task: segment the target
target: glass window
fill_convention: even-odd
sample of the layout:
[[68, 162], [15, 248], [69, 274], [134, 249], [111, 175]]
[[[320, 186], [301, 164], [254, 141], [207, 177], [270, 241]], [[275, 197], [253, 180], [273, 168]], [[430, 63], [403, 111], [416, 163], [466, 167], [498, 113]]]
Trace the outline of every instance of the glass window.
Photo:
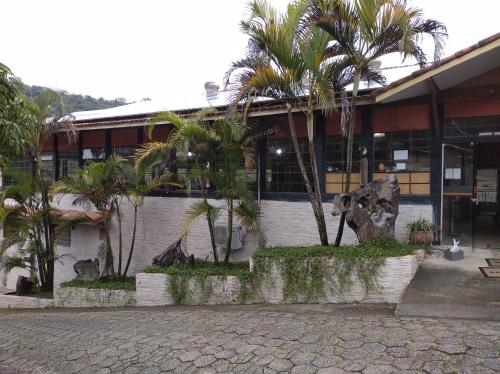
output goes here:
[[60, 233], [58, 237], [58, 245], [61, 246], [67, 247], [71, 247], [71, 228], [69, 227], [65, 227]]
[[100, 162], [105, 160], [105, 149], [103, 148], [88, 148], [83, 150], [82, 154], [83, 166], [87, 165], [91, 162]]
[[41, 156], [41, 172], [43, 177], [49, 180], [53, 181], [55, 178], [55, 167], [54, 152], [50, 151], [51, 152], [43, 152]]
[[137, 148], [133, 146], [121, 146], [117, 147], [113, 147], [113, 153], [119, 156], [132, 162], [134, 158], [135, 152]]
[[486, 116], [484, 117], [458, 118], [447, 119], [445, 122], [444, 131], [444, 137], [447, 138], [473, 137], [494, 136], [500, 136], [500, 116]]
[[4, 172], [3, 181], [3, 187], [9, 186], [14, 183], [14, 175], [18, 173], [30, 174], [33, 170], [32, 167], [33, 167], [31, 159], [28, 156], [23, 158], [18, 158], [11, 160], [6, 171]]
[[61, 178], [65, 176], [73, 173], [79, 166], [79, 157], [78, 150], [74, 149], [69, 149], [67, 150], [63, 150], [59, 151], [59, 177]]
[[[266, 180], [266, 190], [276, 192], [306, 192], [306, 189], [293, 146], [290, 140], [286, 139], [274, 140], [270, 138], [267, 142], [266, 165], [265, 182]], [[299, 145], [306, 169], [310, 170], [310, 163], [307, 139], [299, 139]]]
[[373, 138], [374, 172], [380, 172], [407, 171], [430, 171], [430, 141], [431, 136], [430, 131], [407, 131], [405, 132], [399, 132], [375, 133]]
[[[327, 172], [345, 172], [347, 163], [347, 138], [339, 135], [340, 136], [327, 136], [325, 143], [325, 159]], [[353, 158], [352, 171], [359, 172], [360, 164], [361, 147], [360, 136], [355, 134], [353, 141]]]

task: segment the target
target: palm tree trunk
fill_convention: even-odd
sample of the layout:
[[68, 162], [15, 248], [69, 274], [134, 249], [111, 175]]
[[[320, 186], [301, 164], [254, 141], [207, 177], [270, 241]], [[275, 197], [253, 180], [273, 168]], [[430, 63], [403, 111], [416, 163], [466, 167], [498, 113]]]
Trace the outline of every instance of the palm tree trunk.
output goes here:
[[110, 237], [109, 228], [109, 224], [108, 219], [110, 218], [106, 216], [104, 220], [104, 227], [106, 244], [105, 259], [104, 267], [102, 276], [103, 275], [104, 277], [109, 276], [110, 276], [110, 278], [114, 280], [114, 272], [113, 257]]
[[[316, 221], [320, 237], [323, 244], [323, 238], [326, 233], [326, 228], [324, 217], [321, 213], [318, 200], [316, 195], [311, 185], [304, 163], [300, 150], [295, 126], [293, 116], [291, 105], [287, 103], [288, 120], [292, 141], [293, 146], [296, 154], [297, 159], [306, 187], [307, 192], [312, 206]], [[324, 232], [322, 231], [322, 227], [325, 228]], [[327, 237], [326, 240], [327, 243]]]
[[118, 242], [119, 247], [118, 252], [118, 271], [117, 269], [119, 279], [121, 279], [122, 258], [123, 252], [122, 228], [122, 218], [120, 209], [119, 204], [120, 203], [116, 202], [117, 213], [118, 227], [118, 236], [119, 244]]
[[227, 263], [229, 262], [229, 258], [231, 249], [232, 238], [233, 222], [233, 199], [229, 198], [227, 203], [228, 207], [228, 212], [227, 231], [228, 231], [227, 235], [227, 239], [225, 255], [224, 262]]
[[207, 218], [212, 248], [213, 252], [214, 262], [217, 263], [219, 262], [218, 256], [216, 242], [215, 244], [214, 222], [212, 214], [212, 212], [208, 212], [207, 214]]
[[307, 116], [308, 132], [311, 132], [309, 139], [309, 151], [311, 162], [313, 178], [315, 194], [317, 202], [317, 214], [318, 218], [317, 221], [321, 244], [327, 246], [328, 244], [328, 237], [325, 218], [323, 209], [321, 192], [319, 178], [314, 141], [313, 130], [314, 132], [313, 119], [313, 114], [312, 110], [308, 110]]
[[[352, 169], [353, 147], [353, 140], [355, 123], [356, 113], [356, 106], [357, 94], [361, 77], [359, 72], [355, 73], [352, 96], [351, 113], [351, 119], [349, 123], [348, 132], [347, 158], [346, 171], [346, 179], [344, 187], [344, 193], [349, 193], [350, 189], [351, 177]], [[340, 218], [338, 230], [335, 242], [336, 247], [340, 246], [341, 240], [342, 239], [346, 213], [343, 212]]]
[[138, 207], [135, 203], [134, 206], [134, 223], [132, 235], [131, 244], [129, 253], [126, 265], [122, 276], [122, 280], [125, 280], [127, 275], [134, 249], [135, 245], [136, 236], [137, 222], [138, 211]]

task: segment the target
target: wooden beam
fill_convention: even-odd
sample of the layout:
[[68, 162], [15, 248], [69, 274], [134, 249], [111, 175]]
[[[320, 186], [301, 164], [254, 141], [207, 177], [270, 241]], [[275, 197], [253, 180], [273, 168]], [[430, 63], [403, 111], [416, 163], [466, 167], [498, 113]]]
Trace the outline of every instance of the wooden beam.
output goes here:
[[432, 77], [427, 80], [431, 94], [431, 104], [432, 116], [433, 132], [434, 136], [438, 136], [440, 133], [440, 128], [439, 113], [438, 104], [440, 97], [440, 93], [439, 89], [434, 81]]

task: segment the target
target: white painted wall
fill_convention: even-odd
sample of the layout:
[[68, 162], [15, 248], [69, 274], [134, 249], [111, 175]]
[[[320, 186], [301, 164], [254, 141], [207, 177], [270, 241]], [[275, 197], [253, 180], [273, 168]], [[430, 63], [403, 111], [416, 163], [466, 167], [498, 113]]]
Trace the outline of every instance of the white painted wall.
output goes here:
[[[179, 238], [183, 228], [183, 213], [197, 199], [177, 197], [148, 197], [139, 211], [136, 244], [129, 274], [136, 274], [152, 262], [152, 258], [163, 251], [173, 242]], [[282, 245], [309, 245], [319, 243], [319, 238], [310, 202], [294, 202], [262, 200], [262, 224], [265, 229], [269, 246]], [[73, 279], [75, 275], [73, 265], [76, 261], [95, 258], [100, 244], [99, 227], [81, 224], [72, 229], [72, 248], [58, 247], [57, 252], [61, 259], [56, 263], [55, 284]], [[186, 252], [200, 258], [211, 258], [211, 246], [206, 221], [200, 220], [192, 228], [184, 248]], [[396, 235], [399, 240], [406, 240], [406, 224], [413, 219], [421, 217], [432, 220], [432, 205], [401, 205], [396, 223]], [[131, 205], [124, 201], [122, 205], [123, 217], [123, 270], [128, 254], [131, 241], [133, 224], [133, 210]], [[256, 247], [255, 241], [247, 240], [243, 248], [234, 251], [231, 257], [232, 261], [247, 261]], [[330, 216], [331, 204], [327, 202], [324, 206], [330, 242], [335, 240], [339, 218]], [[65, 196], [56, 202], [58, 207], [69, 209], [83, 209], [83, 207], [73, 205], [74, 197]], [[112, 228], [113, 251], [115, 255], [115, 270], [118, 265], [117, 222], [113, 221]], [[357, 239], [353, 231], [346, 226], [342, 243], [356, 243]], [[210, 201], [214, 204], [222, 204], [222, 201]], [[220, 223], [224, 223], [224, 215]]]

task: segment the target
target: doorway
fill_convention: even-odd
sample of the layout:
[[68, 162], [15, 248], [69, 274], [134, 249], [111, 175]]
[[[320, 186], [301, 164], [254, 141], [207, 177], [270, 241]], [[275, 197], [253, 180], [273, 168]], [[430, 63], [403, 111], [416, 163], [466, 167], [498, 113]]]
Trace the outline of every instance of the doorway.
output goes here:
[[500, 249], [500, 141], [494, 142], [485, 142], [453, 144], [443, 144], [442, 214], [442, 245], [449, 246], [453, 244], [453, 239], [459, 240], [462, 247]]

